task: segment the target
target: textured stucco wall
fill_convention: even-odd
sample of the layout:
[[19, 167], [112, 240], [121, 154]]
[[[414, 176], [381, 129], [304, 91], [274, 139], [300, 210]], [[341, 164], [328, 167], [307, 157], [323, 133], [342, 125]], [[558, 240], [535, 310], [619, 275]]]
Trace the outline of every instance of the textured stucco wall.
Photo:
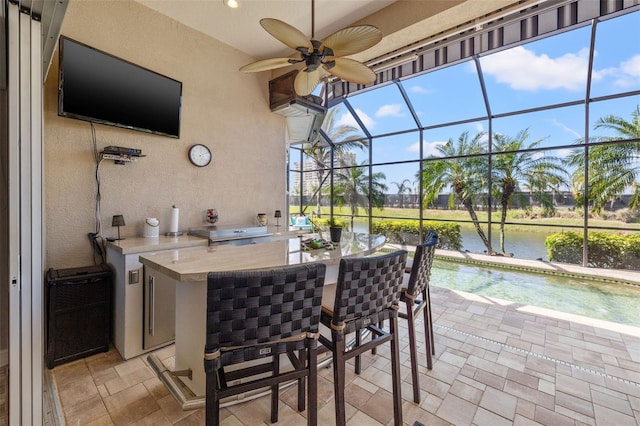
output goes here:
[[[140, 148], [146, 156], [136, 163], [119, 165], [105, 159], [99, 166], [102, 236], [114, 236], [117, 230], [111, 227], [111, 215], [123, 213], [127, 225], [120, 229], [123, 237], [142, 236], [144, 219], [148, 217], [160, 218], [160, 232], [168, 231], [170, 207], [175, 204], [180, 208], [180, 229], [203, 225], [204, 209], [215, 207], [220, 213], [220, 225], [253, 224], [257, 211], [272, 214], [277, 209], [285, 209], [286, 150], [284, 118], [270, 112], [268, 105], [268, 73], [242, 74], [237, 69], [253, 59], [221, 42], [211, 39], [137, 3], [129, 1], [87, 1], [71, 0], [62, 28], [63, 35], [183, 82], [181, 137], [176, 139], [95, 124], [98, 149], [111, 145]], [[93, 259], [87, 234], [95, 229], [96, 185], [90, 126], [88, 122], [57, 116], [57, 90], [58, 58], [57, 51], [45, 82], [44, 107], [45, 202], [46, 228], [46, 267], [61, 268], [90, 265]], [[187, 159], [188, 148], [195, 143], [204, 143], [213, 151], [213, 161], [207, 168], [195, 168]]]

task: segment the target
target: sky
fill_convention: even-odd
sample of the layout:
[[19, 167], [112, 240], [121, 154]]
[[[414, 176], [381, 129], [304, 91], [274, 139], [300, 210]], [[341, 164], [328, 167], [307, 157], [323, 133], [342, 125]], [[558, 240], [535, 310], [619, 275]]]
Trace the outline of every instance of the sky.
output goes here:
[[[496, 114], [585, 99], [591, 26], [581, 28], [481, 57], [480, 61], [492, 115]], [[425, 126], [486, 116], [486, 110], [474, 61], [467, 61], [447, 68], [401, 81], [417, 113], [421, 125]], [[597, 27], [591, 91], [591, 99], [640, 89], [640, 11], [602, 22]], [[493, 132], [513, 136], [520, 130], [529, 129], [529, 143], [541, 140], [541, 146], [548, 147], [574, 144], [585, 136], [584, 105], [493, 119]], [[349, 97], [350, 102], [369, 131], [373, 135], [418, 128], [396, 86], [392, 84], [381, 88]], [[373, 140], [373, 163], [418, 159], [419, 153], [419, 133], [411, 133]], [[590, 107], [590, 136], [603, 136], [602, 130], [592, 130], [597, 118], [612, 114], [630, 122], [632, 113], [640, 103], [640, 96], [636, 96], [594, 103]], [[451, 138], [457, 139], [463, 132], [469, 132], [471, 136], [488, 130], [488, 120], [481, 120], [470, 123], [425, 131], [424, 155], [437, 154], [436, 147]], [[386, 173], [386, 183], [393, 189], [398, 187], [390, 183], [414, 179], [417, 166], [383, 166], [374, 169]], [[346, 109], [342, 107], [338, 123], [358, 126]], [[564, 148], [549, 151], [550, 155], [565, 157], [572, 149]], [[357, 162], [368, 160], [367, 152], [357, 152]]]

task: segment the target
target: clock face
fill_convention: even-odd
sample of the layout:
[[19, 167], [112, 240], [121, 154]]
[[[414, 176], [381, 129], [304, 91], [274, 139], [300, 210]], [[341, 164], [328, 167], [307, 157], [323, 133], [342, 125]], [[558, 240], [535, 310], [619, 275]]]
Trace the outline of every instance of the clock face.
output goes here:
[[206, 166], [210, 163], [212, 158], [212, 154], [208, 147], [204, 145], [200, 144], [194, 144], [189, 150], [189, 159], [195, 166], [202, 167]]

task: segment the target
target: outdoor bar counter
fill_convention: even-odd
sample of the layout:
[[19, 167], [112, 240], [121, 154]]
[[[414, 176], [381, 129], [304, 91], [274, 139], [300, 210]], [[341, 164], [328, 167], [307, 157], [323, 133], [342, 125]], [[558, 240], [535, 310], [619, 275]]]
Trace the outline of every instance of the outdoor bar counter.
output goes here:
[[246, 270], [296, 265], [312, 262], [321, 262], [327, 265], [326, 282], [336, 282], [340, 258], [364, 256], [373, 253], [385, 243], [385, 237], [381, 235], [343, 232], [341, 242], [332, 251], [324, 248], [305, 251], [301, 247], [302, 236], [275, 235], [269, 242], [241, 246], [225, 245], [192, 248], [140, 256], [140, 262], [145, 266], [145, 274], [154, 275], [160, 280], [175, 281], [176, 295], [175, 328], [175, 366], [171, 372], [154, 354], [149, 356], [150, 363], [165, 384], [184, 409], [197, 408], [204, 404], [206, 378], [203, 366], [203, 357], [205, 344], [207, 273], [218, 271]]

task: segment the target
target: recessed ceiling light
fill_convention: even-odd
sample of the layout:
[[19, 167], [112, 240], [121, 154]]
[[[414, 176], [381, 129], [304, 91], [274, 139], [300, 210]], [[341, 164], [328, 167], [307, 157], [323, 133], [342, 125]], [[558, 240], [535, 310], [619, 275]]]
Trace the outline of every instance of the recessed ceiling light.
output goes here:
[[237, 0], [223, 0], [223, 3], [228, 7], [234, 9], [239, 7], [240, 5], [239, 1]]

